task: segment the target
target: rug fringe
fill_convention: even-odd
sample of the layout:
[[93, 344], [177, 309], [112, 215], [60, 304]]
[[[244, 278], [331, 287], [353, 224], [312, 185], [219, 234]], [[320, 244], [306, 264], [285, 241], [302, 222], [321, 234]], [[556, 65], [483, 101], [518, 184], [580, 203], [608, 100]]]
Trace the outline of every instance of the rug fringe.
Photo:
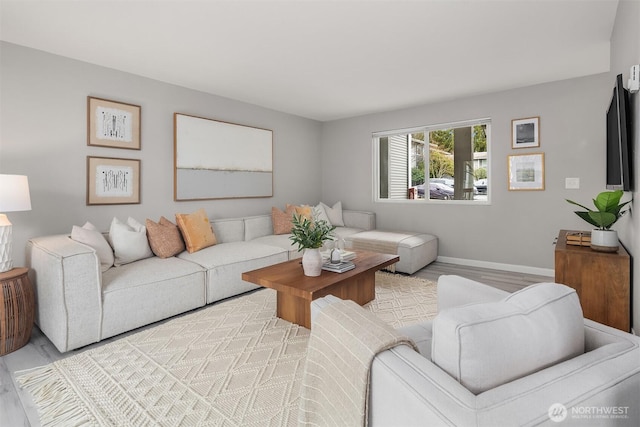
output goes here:
[[32, 394], [34, 402], [38, 407], [41, 424], [45, 426], [62, 425], [73, 426], [96, 425], [96, 420], [83, 407], [77, 400], [73, 391], [55, 368], [54, 364], [23, 371], [16, 372], [16, 380], [23, 388]]

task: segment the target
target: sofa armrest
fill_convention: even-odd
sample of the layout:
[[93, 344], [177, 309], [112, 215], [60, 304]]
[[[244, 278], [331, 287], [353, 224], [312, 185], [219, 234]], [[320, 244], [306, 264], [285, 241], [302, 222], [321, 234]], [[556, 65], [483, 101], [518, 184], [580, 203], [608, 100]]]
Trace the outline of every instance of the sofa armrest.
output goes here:
[[94, 249], [88, 246], [70, 239], [68, 235], [56, 235], [31, 239], [27, 244], [27, 264], [30, 268], [30, 275], [36, 291], [36, 322], [44, 334], [49, 338], [59, 351], [64, 352], [99, 341], [101, 336], [102, 303], [100, 262]]
[[364, 230], [374, 230], [376, 227], [376, 220], [375, 213], [371, 212], [348, 210], [343, 210], [343, 220], [346, 227], [363, 229]]
[[499, 301], [509, 295], [509, 293], [481, 283], [455, 275], [443, 275], [439, 277], [437, 285], [437, 299], [438, 311], [445, 309], [473, 303], [478, 303]]

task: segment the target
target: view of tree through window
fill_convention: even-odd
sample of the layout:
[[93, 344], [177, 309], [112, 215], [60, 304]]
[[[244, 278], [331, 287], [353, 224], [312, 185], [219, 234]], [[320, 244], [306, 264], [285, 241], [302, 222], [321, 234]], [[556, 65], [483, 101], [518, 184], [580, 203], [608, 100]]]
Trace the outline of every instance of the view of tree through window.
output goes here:
[[377, 157], [377, 198], [381, 200], [387, 199], [396, 200], [414, 199], [419, 200], [457, 200], [486, 201], [488, 197], [488, 151], [490, 135], [490, 120], [480, 120], [474, 122], [415, 130], [396, 133], [389, 132], [382, 135], [374, 135]]

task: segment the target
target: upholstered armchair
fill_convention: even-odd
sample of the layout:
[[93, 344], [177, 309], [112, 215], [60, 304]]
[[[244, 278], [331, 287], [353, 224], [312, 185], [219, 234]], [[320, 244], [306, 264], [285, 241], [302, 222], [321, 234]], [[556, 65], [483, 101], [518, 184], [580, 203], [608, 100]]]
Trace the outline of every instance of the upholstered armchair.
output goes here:
[[[438, 314], [434, 320], [397, 329], [414, 340], [419, 351], [403, 344], [380, 353], [374, 358], [370, 373], [369, 426], [478, 426], [559, 425], [640, 426], [640, 338], [583, 318], [578, 298], [573, 289], [557, 284], [536, 284], [512, 294], [457, 276], [442, 276], [438, 282]], [[312, 318], [325, 306], [335, 301], [337, 297], [329, 296], [312, 302]]]

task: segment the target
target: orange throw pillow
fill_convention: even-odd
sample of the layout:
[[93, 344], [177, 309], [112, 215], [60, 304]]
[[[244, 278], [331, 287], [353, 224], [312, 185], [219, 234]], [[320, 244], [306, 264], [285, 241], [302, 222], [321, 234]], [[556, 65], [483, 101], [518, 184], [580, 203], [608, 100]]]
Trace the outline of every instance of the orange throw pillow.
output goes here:
[[176, 219], [178, 226], [186, 244], [187, 252], [193, 253], [210, 246], [216, 245], [217, 241], [214, 233], [206, 213], [204, 209], [200, 209], [195, 212], [190, 214], [176, 214]]
[[298, 216], [303, 216], [310, 220], [313, 220], [313, 207], [306, 205], [302, 205], [300, 206], [294, 206], [295, 212]]

